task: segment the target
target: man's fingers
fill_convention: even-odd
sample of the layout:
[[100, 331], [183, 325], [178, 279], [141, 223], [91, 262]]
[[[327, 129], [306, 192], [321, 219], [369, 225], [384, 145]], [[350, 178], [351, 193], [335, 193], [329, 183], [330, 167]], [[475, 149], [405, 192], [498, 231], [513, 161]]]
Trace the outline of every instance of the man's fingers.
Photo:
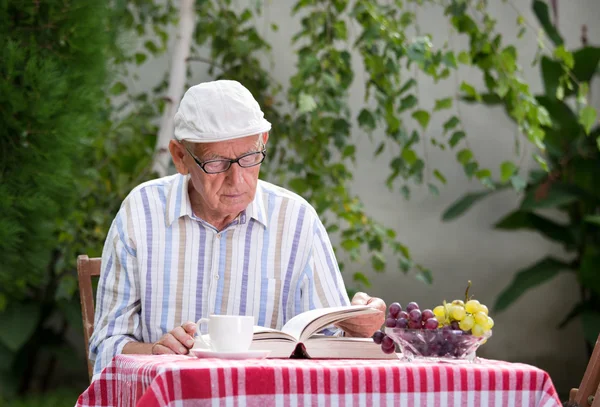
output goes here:
[[196, 323], [189, 321], [181, 325], [182, 327], [186, 332], [186, 333], [192, 337], [195, 335], [197, 328], [197, 327]]
[[382, 299], [375, 297], [371, 297], [366, 304], [373, 308], [380, 310], [380, 311], [385, 312], [387, 308], [386, 304]]
[[180, 326], [173, 329], [170, 333], [179, 343], [184, 345], [187, 348], [192, 348], [194, 344], [194, 340], [193, 336], [189, 334], [187, 330], [183, 328], [185, 327]]
[[[165, 335], [159, 340], [159, 344], [170, 349], [173, 353], [180, 354], [184, 354], [184, 355], [188, 353], [188, 348], [180, 341], [173, 335], [174, 330], [169, 333]], [[183, 328], [179, 327], [182, 332]], [[188, 334], [183, 334], [186, 335]]]
[[168, 347], [163, 345], [159, 343], [157, 343], [153, 346], [152, 351], [152, 353], [156, 355], [167, 354], [175, 354], [175, 352]]
[[351, 302], [352, 305], [367, 305], [368, 302], [371, 297], [367, 294], [363, 292], [357, 292], [353, 297], [353, 298]]

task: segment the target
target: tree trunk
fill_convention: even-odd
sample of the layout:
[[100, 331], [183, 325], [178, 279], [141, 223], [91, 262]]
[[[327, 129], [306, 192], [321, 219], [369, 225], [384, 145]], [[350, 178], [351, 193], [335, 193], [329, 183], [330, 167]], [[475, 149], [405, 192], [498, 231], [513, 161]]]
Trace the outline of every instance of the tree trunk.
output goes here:
[[167, 175], [170, 157], [168, 147], [169, 142], [173, 136], [173, 129], [174, 125], [173, 120], [178, 104], [182, 97], [186, 78], [186, 70], [187, 60], [190, 52], [196, 16], [194, 7], [195, 3], [194, 0], [181, 0], [179, 14], [179, 28], [172, 56], [171, 69], [169, 79], [169, 85], [166, 97], [166, 101], [159, 129], [152, 168], [159, 176], [163, 176]]

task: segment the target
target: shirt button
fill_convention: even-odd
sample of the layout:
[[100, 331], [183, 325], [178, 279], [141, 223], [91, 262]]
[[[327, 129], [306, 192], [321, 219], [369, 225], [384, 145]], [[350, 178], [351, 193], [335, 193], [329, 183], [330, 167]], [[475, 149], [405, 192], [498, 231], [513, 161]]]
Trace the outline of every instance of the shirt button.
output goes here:
[[215, 275], [214, 278], [216, 280], [220, 279], [219, 278], [219, 275]]
[[221, 238], [221, 234], [217, 234], [216, 236], [218, 240], [219, 239]]

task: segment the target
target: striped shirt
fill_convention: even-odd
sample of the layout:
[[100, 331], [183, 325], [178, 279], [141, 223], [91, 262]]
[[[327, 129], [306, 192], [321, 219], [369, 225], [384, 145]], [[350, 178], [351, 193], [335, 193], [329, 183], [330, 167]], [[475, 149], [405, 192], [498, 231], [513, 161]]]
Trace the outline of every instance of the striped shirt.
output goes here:
[[212, 314], [253, 315], [257, 325], [280, 329], [292, 316], [316, 308], [350, 304], [328, 235], [315, 210], [301, 197], [275, 185], [259, 180], [254, 200], [230, 225], [220, 231], [194, 215], [188, 195], [189, 176], [177, 174], [144, 183], [134, 189], [124, 201], [110, 228], [102, 255], [102, 270], [97, 292], [95, 326], [90, 342], [90, 359], [95, 360], [94, 378], [129, 341], [152, 343], [169, 331], [187, 321], [194, 321]]

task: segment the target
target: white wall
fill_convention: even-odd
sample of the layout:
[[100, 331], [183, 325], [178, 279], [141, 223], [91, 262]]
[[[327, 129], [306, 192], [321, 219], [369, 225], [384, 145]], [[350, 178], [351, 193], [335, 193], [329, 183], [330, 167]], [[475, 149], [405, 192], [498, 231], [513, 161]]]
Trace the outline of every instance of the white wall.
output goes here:
[[[383, 183], [388, 173], [389, 156], [372, 160], [373, 146], [364, 135], [356, 133], [359, 154], [353, 189], [363, 200], [368, 210], [377, 219], [395, 228], [403, 242], [409, 246], [415, 259], [433, 271], [434, 284], [426, 285], [396, 270], [393, 259], [386, 273], [376, 274], [370, 271], [369, 263], [351, 265], [345, 275], [348, 285], [353, 271], [363, 270], [373, 282], [370, 294], [382, 297], [387, 303], [417, 301], [424, 307], [433, 307], [445, 299], [462, 298], [467, 280], [473, 280], [472, 294], [491, 307], [499, 293], [510, 282], [516, 271], [549, 254], [561, 255], [561, 248], [532, 233], [507, 233], [492, 230], [492, 225], [518, 205], [519, 197], [513, 192], [498, 193], [477, 205], [463, 217], [451, 223], [443, 223], [439, 216], [453, 201], [468, 191], [482, 189], [476, 182], [469, 182], [452, 154], [428, 147], [429, 159], [449, 178], [439, 197], [430, 196], [426, 188], [413, 188], [411, 201], [404, 201], [398, 193], [390, 193]], [[493, 316], [496, 322], [493, 336], [479, 352], [482, 357], [529, 363], [547, 370], [558, 388], [565, 391], [578, 384], [587, 362], [580, 323], [576, 321], [560, 332], [555, 327], [577, 300], [577, 286], [573, 276], [561, 275], [550, 283], [532, 290], [507, 311]], [[501, 110], [462, 105], [462, 114], [472, 149], [480, 162], [498, 175], [497, 169], [503, 160], [514, 158], [514, 126]], [[266, 1], [266, 14], [256, 22], [272, 46], [273, 76], [284, 85], [295, 68], [296, 59], [290, 48], [290, 38], [299, 28], [298, 19], [291, 20], [290, 12], [293, 0]], [[560, 1], [560, 27], [569, 48], [579, 46], [580, 24], [587, 24], [589, 37], [593, 44], [600, 36], [600, 29], [596, 24], [600, 16], [600, 3], [596, 0]], [[525, 77], [535, 89], [542, 89], [537, 67], [530, 67], [536, 49], [537, 31], [529, 29], [525, 37], [517, 42]], [[439, 9], [424, 8], [418, 14], [422, 33], [432, 33], [435, 44], [439, 45], [448, 38], [448, 22]], [[506, 41], [515, 43], [517, 12], [504, 2], [492, 0], [489, 6]], [[419, 83], [420, 97], [424, 107], [432, 107], [435, 99], [451, 95], [455, 90], [454, 78], [436, 86], [421, 75]], [[140, 86], [148, 85], [161, 78], [169, 58], [164, 57], [142, 66]], [[362, 75], [356, 72], [351, 103], [356, 112], [363, 99]], [[530, 10], [530, 0], [513, 0], [515, 4], [537, 28], [536, 21]], [[481, 83], [478, 71], [463, 69], [459, 72], [459, 80]], [[195, 62], [193, 82], [208, 80], [206, 66]], [[430, 136], [439, 132], [443, 118], [438, 117], [430, 125]], [[279, 30], [276, 34], [267, 28], [271, 21], [279, 24]], [[456, 38], [455, 45], [466, 44], [465, 40]], [[523, 139], [523, 144], [530, 152], [534, 149]], [[600, 86], [596, 84], [593, 94], [599, 95]], [[349, 26], [351, 35], [359, 30]], [[274, 138], [278, 129], [273, 129]]]

